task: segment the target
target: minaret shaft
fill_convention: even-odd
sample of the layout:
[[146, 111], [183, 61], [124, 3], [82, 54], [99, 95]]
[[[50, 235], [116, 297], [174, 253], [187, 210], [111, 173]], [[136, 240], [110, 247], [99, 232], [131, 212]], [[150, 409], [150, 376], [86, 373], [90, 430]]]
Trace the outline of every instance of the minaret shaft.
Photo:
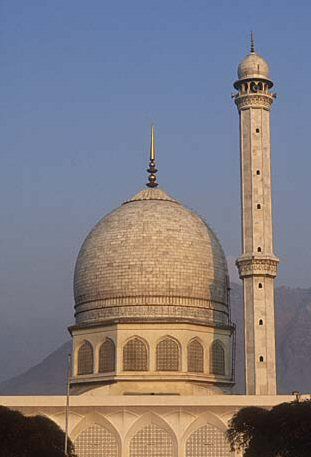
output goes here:
[[275, 319], [274, 314], [274, 279], [277, 273], [278, 259], [274, 256], [273, 247], [272, 202], [271, 173], [270, 111], [273, 101], [273, 97], [269, 90], [273, 83], [267, 79], [250, 77], [245, 80], [239, 80], [234, 84], [238, 92], [235, 97], [240, 116], [241, 187], [242, 227], [242, 256], [237, 260], [240, 276], [243, 281], [245, 332], [246, 388], [248, 395], [276, 395]]
[[241, 111], [240, 116], [241, 146], [241, 156], [242, 208], [242, 221], [243, 225], [242, 244], [243, 254], [251, 253], [262, 252], [268, 254], [273, 253], [271, 186], [270, 143], [270, 112], [263, 109], [250, 108]]

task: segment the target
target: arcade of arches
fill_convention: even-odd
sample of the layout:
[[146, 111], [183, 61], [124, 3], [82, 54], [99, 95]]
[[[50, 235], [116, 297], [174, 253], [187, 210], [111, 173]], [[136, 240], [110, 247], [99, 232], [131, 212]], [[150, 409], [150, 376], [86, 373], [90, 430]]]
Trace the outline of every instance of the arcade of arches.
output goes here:
[[123, 440], [124, 443], [123, 450], [120, 444], [121, 440], [116, 431], [109, 430], [105, 425], [93, 424], [84, 429], [77, 437], [74, 442], [76, 452], [78, 457], [177, 457], [228, 457], [232, 456], [224, 432], [215, 426], [207, 423], [190, 430], [190, 434], [186, 429], [182, 442], [179, 444], [174, 432], [169, 426], [156, 420], [147, 420], [146, 424], [141, 423], [137, 430], [134, 423], [134, 432], [132, 433], [130, 429]]

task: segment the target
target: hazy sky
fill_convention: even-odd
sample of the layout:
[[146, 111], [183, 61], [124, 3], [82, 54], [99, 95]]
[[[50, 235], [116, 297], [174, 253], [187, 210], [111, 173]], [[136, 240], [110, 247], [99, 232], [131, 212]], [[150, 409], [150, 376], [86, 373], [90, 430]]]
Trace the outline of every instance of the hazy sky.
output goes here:
[[0, 357], [8, 373], [20, 371], [67, 339], [66, 326], [73, 322], [72, 276], [75, 259], [84, 237], [99, 218], [138, 191], [145, 184], [150, 122], [155, 122], [157, 134], [159, 181], [167, 191], [204, 216], [217, 233], [229, 258], [236, 258], [240, 252], [240, 230], [238, 114], [231, 97], [238, 63], [248, 51], [249, 31], [254, 29], [257, 50], [269, 61], [278, 96], [272, 112], [273, 170], [276, 252], [281, 260], [279, 284], [311, 287], [310, 206], [310, 188], [311, 152], [310, 142], [311, 72], [310, 45], [311, 1], [299, 1], [144, 0], [121, 1], [89, 0], [2, 0], [0, 4], [0, 85], [1, 128], [0, 204], [1, 218], [0, 275], [1, 305], [0, 344], [13, 338], [13, 342]]

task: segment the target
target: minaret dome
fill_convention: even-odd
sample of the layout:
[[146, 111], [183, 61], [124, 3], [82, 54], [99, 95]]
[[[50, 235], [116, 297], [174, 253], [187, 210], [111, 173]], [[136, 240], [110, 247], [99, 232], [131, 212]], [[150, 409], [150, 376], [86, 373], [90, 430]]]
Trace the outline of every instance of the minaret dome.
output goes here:
[[[250, 52], [241, 62], [238, 67], [237, 74], [239, 82], [244, 80], [255, 79], [267, 81], [270, 89], [273, 85], [273, 84], [270, 78], [270, 68], [268, 62], [261, 56], [255, 51], [254, 39], [252, 33], [251, 37], [251, 41]], [[238, 89], [238, 83], [235, 83], [235, 88]]]
[[258, 78], [269, 79], [270, 74], [270, 70], [269, 65], [265, 59], [255, 52], [252, 52], [244, 58], [238, 67], [238, 79], [254, 78]]

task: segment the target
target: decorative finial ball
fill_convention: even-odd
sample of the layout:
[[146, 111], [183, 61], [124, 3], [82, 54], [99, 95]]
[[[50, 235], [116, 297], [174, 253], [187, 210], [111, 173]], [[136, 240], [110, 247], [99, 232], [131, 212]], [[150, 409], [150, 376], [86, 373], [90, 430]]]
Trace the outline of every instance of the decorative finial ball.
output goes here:
[[270, 79], [270, 70], [269, 65], [266, 60], [255, 52], [251, 52], [240, 64], [238, 68], [238, 79], [254, 78], [258, 77], [259, 78]]

